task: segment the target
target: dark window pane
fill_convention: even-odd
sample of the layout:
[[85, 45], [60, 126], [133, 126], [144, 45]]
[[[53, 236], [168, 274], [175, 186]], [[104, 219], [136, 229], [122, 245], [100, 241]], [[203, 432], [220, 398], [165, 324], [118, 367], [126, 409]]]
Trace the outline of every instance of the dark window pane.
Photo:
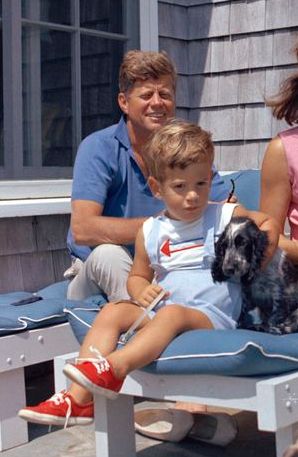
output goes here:
[[71, 50], [70, 35], [64, 32], [50, 31], [42, 32], [36, 28], [25, 28], [23, 38], [23, 73], [24, 129], [24, 166], [72, 166], [72, 116], [71, 93]]
[[71, 93], [71, 50], [70, 35], [62, 32], [49, 32], [41, 43], [41, 60], [42, 64], [41, 68], [42, 112], [42, 166], [72, 166], [72, 127], [71, 122], [72, 116]]
[[98, 1], [90, 0], [80, 0], [80, 23], [81, 27], [94, 29], [114, 33], [123, 33], [123, 9], [122, 0], [102, 0]]
[[64, 24], [70, 24], [71, 6], [71, 0], [22, 0], [22, 16], [28, 19]]
[[103, 128], [116, 122], [119, 120], [120, 112], [117, 101], [118, 87], [118, 76], [120, 63], [123, 55], [123, 43], [94, 37], [83, 36], [81, 40], [82, 88], [82, 136], [84, 137], [96, 130]]
[[[2, 27], [0, 30], [0, 166], [4, 166], [4, 147], [3, 128], [3, 62], [2, 41]], [[1, 3], [1, 9], [2, 7], [2, 1]], [[1, 11], [2, 13], [2, 8]]]

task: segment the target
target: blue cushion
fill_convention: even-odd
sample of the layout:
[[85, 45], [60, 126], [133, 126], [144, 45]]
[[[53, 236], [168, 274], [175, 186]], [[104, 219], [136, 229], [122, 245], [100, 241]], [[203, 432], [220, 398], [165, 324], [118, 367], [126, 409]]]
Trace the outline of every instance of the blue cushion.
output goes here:
[[[2, 294], [0, 296], [0, 306], [5, 306], [8, 304], [22, 300], [30, 298], [33, 294], [28, 292], [18, 291], [16, 292], [14, 292]], [[1, 323], [1, 318], [0, 321]]]
[[66, 316], [64, 312], [64, 308], [67, 303], [73, 303], [65, 299], [68, 281], [58, 282], [38, 291], [36, 294], [20, 291], [0, 295], [0, 336], [31, 329], [43, 327], [60, 323], [67, 322]]
[[63, 310], [66, 300], [57, 298], [55, 299], [44, 299], [31, 303], [21, 305], [7, 304], [2, 304], [0, 308], [0, 335], [4, 335], [20, 331], [52, 325], [68, 321]]
[[91, 326], [99, 311], [102, 307], [107, 301], [106, 297], [100, 294], [98, 295], [92, 296], [79, 303], [75, 302], [72, 303], [68, 302], [64, 309], [68, 320], [77, 339], [80, 344], [81, 344], [86, 334]]
[[221, 175], [225, 183], [232, 189], [231, 179], [233, 179], [235, 186], [235, 194], [237, 197], [239, 202], [244, 205], [247, 209], [252, 210], [259, 210], [260, 190], [260, 170], [254, 169], [249, 169]]
[[289, 372], [298, 369], [298, 334], [282, 335], [276, 335], [240, 329], [238, 330], [201, 330], [189, 331], [174, 339], [155, 362], [144, 368], [145, 371], [161, 374], [211, 374], [235, 376], [249, 376], [272, 375]]
[[37, 295], [42, 297], [43, 298], [65, 298], [66, 300], [67, 294], [67, 290], [69, 283], [68, 279], [63, 281], [54, 283], [44, 288], [37, 291], [36, 293]]

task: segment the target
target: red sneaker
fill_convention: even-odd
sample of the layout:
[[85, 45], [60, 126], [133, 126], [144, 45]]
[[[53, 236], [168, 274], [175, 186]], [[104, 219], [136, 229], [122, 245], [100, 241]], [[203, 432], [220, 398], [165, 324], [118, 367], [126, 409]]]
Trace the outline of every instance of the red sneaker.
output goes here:
[[80, 385], [93, 393], [99, 393], [110, 399], [115, 399], [118, 395], [118, 393], [123, 385], [124, 379], [119, 379], [114, 375], [113, 370], [109, 362], [105, 358], [101, 356], [97, 350], [93, 350], [93, 352], [97, 352], [97, 358], [87, 359], [77, 359], [76, 364], [66, 364], [63, 370], [64, 374], [74, 382]]
[[18, 416], [30, 422], [42, 424], [55, 425], [62, 425], [66, 428], [69, 425], [86, 425], [93, 422], [94, 410], [93, 402], [90, 402], [84, 405], [77, 404], [68, 391], [63, 391], [56, 394], [47, 400], [35, 406], [22, 408], [19, 412]]

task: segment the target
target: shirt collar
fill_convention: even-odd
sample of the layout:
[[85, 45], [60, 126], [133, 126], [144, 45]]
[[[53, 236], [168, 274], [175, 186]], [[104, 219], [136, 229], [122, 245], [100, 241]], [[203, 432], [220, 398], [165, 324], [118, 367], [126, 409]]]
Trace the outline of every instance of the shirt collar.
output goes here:
[[126, 149], [130, 149], [131, 147], [131, 143], [128, 135], [128, 131], [126, 123], [123, 115], [122, 115], [120, 120], [115, 131], [115, 137]]

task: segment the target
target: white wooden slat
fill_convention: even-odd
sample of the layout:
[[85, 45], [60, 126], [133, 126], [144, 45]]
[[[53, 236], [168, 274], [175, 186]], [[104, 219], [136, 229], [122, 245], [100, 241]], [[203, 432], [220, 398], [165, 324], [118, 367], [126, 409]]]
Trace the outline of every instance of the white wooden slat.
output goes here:
[[188, 9], [184, 7], [178, 5], [160, 2], [159, 1], [158, 10], [158, 20], [159, 34], [163, 36], [169, 36], [178, 39], [187, 39], [189, 27], [187, 19], [188, 17]]
[[298, 35], [297, 30], [292, 31], [283, 31], [275, 32], [273, 36], [273, 65], [296, 64], [297, 62], [296, 56], [293, 52], [293, 48], [296, 43], [297, 45]]
[[177, 40], [170, 38], [164, 37], [160, 37], [159, 41], [159, 45], [160, 51], [165, 50], [169, 55], [175, 64], [178, 73], [185, 74], [185, 75], [189, 74], [188, 53], [188, 45], [186, 41], [182, 40]]
[[271, 131], [272, 117], [270, 109], [262, 106], [261, 107], [255, 106], [245, 106], [245, 118], [244, 135], [245, 139], [252, 139], [271, 138]]
[[211, 70], [211, 62], [212, 44], [207, 40], [201, 40], [197, 41], [195, 40], [191, 40], [188, 45], [188, 50], [190, 58], [189, 59], [189, 73], [190, 75], [194, 74], [207, 73], [215, 70]]
[[263, 31], [265, 27], [265, 0], [256, 0], [248, 2], [242, 1], [237, 1], [231, 2], [231, 15], [230, 32], [231, 34], [248, 33], [258, 31]]
[[264, 103], [265, 88], [266, 72], [262, 69], [258, 70], [243, 72], [239, 75], [239, 84], [238, 99], [238, 103], [242, 104], [253, 103]]
[[263, 33], [258, 35], [252, 35], [248, 38], [249, 42], [249, 68], [257, 68], [267, 66], [272, 66], [273, 62], [273, 35]]
[[289, 0], [270, 0], [270, 2], [267, 2], [266, 11], [266, 29], [277, 29], [283, 27], [287, 27], [289, 23]]

